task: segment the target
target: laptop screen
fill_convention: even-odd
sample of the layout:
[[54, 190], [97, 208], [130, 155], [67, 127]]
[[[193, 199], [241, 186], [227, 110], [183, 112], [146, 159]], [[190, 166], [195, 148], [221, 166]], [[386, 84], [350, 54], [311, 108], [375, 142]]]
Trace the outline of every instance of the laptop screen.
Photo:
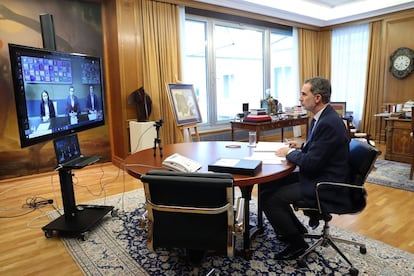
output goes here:
[[59, 164], [63, 164], [80, 156], [81, 156], [81, 154], [78, 139], [77, 134], [73, 134], [73, 135], [66, 136], [54, 140], [54, 145], [57, 163]]

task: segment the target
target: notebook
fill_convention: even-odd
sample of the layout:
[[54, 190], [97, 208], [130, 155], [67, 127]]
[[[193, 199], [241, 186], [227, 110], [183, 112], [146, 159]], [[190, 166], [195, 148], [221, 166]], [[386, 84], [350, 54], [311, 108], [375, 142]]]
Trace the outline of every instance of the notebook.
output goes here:
[[74, 169], [82, 168], [88, 165], [90, 165], [98, 161], [101, 158], [98, 156], [83, 156], [80, 149], [77, 134], [72, 134], [64, 137], [55, 139], [54, 142], [55, 153], [58, 166], [65, 168]]
[[242, 159], [224, 158], [220, 158], [213, 164], [208, 165], [208, 171], [238, 174], [254, 176], [261, 170], [262, 164], [261, 160]]

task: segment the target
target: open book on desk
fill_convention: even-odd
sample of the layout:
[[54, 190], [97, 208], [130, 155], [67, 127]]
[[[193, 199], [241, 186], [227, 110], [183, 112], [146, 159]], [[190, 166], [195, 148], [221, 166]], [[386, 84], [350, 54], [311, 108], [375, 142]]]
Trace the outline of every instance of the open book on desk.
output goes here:
[[281, 164], [287, 160], [283, 157], [280, 157], [276, 156], [275, 152], [279, 149], [288, 146], [284, 143], [282, 142], [263, 142], [259, 141], [253, 150], [253, 154], [251, 156], [244, 158], [247, 159], [256, 160], [260, 160], [265, 164]]

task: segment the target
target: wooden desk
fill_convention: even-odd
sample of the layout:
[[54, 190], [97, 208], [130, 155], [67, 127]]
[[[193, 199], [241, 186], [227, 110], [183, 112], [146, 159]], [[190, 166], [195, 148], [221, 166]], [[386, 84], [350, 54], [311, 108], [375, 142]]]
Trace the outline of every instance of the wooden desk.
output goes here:
[[406, 119], [386, 118], [386, 150], [385, 159], [400, 162], [411, 163], [413, 154], [413, 152], [410, 134], [411, 132], [411, 119]]
[[[378, 141], [380, 144], [383, 136], [384, 138], [384, 142], [386, 142], [386, 130], [385, 132], [387, 125], [386, 127], [386, 123], [387, 121], [385, 119], [390, 117], [390, 113], [380, 113], [373, 115], [378, 118], [379, 118], [379, 134], [374, 136], [377, 137], [378, 135]], [[385, 122], [385, 128], [383, 128], [383, 119]], [[384, 135], [383, 133], [384, 131]]]
[[[253, 149], [248, 147], [248, 143], [224, 141], [214, 142], [201, 142], [183, 143], [164, 145], [163, 150], [163, 157], [160, 157], [158, 149], [154, 157], [154, 149], [148, 149], [137, 152], [129, 156], [125, 160], [125, 167], [129, 174], [139, 179], [142, 175], [146, 174], [149, 170], [158, 169], [166, 169], [162, 167], [162, 161], [171, 154], [178, 153], [197, 161], [202, 164], [202, 168], [198, 171], [203, 172], [208, 172], [208, 165], [213, 163], [218, 159], [222, 157], [240, 159], [249, 156], [253, 153]], [[289, 174], [294, 170], [295, 166], [291, 164], [263, 164], [260, 172], [256, 176], [238, 175], [234, 174], [234, 185], [239, 187], [243, 198], [245, 199], [245, 221], [244, 246], [244, 251], [250, 254], [250, 239], [256, 233], [258, 229], [250, 227], [249, 220], [249, 214], [250, 212], [249, 203], [254, 185], [272, 181], [283, 177]], [[262, 213], [258, 214], [258, 226], [261, 227], [262, 221]], [[241, 147], [228, 147], [229, 145], [233, 146], [236, 145]]]
[[243, 122], [231, 121], [231, 138], [234, 142], [234, 129], [241, 129], [251, 131], [256, 131], [257, 143], [259, 140], [260, 132], [272, 130], [280, 128], [281, 130], [281, 142], [284, 138], [284, 128], [293, 126], [302, 125], [306, 125], [306, 135], [308, 132], [308, 127], [309, 117], [304, 117], [300, 118], [282, 119], [281, 120], [266, 122], [255, 123], [253, 122]]

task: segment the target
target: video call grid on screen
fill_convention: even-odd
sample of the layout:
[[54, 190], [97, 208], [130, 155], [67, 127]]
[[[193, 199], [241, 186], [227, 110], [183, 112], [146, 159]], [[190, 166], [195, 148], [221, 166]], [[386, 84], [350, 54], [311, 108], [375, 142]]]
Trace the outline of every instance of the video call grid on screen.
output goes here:
[[[44, 137], [52, 138], [63, 132], [67, 132], [72, 129], [76, 131], [86, 129], [104, 124], [104, 93], [102, 75], [101, 58], [81, 54], [57, 52], [43, 49], [9, 44], [18, 119], [22, 146], [30, 145], [37, 141], [39, 137]], [[42, 91], [47, 91], [55, 112], [55, 117], [45, 122], [41, 115]], [[78, 109], [75, 116], [67, 111], [69, 91], [72, 86], [78, 103]], [[96, 97], [91, 111], [91, 104], [92, 98], [89, 93], [91, 86]]]

